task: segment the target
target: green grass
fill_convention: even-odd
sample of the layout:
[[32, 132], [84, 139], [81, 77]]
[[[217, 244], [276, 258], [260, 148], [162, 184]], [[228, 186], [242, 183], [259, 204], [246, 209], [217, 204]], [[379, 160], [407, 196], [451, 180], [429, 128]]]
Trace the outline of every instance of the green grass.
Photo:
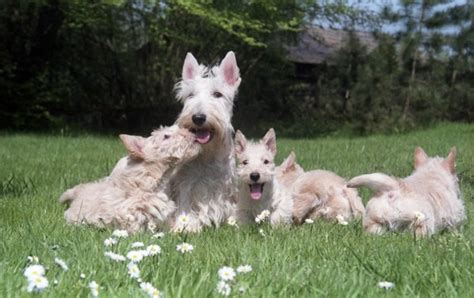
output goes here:
[[[142, 279], [150, 282], [169, 297], [201, 297], [216, 296], [217, 270], [222, 266], [253, 265], [253, 272], [238, 277], [233, 289], [233, 296], [241, 284], [249, 288], [242, 296], [255, 297], [308, 297], [325, 296], [338, 297], [357, 296], [368, 297], [389, 296], [474, 297], [474, 227], [472, 222], [474, 185], [474, 125], [462, 124], [444, 124], [434, 128], [402, 135], [362, 137], [358, 138], [278, 139], [278, 163], [291, 151], [295, 150], [299, 161], [306, 170], [318, 168], [332, 170], [345, 177], [349, 177], [368, 172], [380, 171], [399, 176], [406, 176], [412, 171], [412, 154], [416, 145], [422, 145], [429, 155], [446, 155], [452, 145], [456, 145], [459, 150], [457, 165], [469, 218], [461, 234], [441, 234], [428, 239], [414, 241], [411, 234], [389, 234], [377, 237], [366, 235], [361, 231], [361, 222], [354, 222], [346, 226], [320, 222], [295, 228], [273, 230], [267, 226], [262, 226], [268, 236], [262, 237], [256, 227], [208, 229], [199, 235], [188, 235], [186, 241], [194, 245], [194, 251], [186, 256], [176, 252], [176, 245], [185, 240], [180, 236], [167, 234], [163, 239], [152, 239], [146, 234], [139, 234], [121, 241], [114, 251], [125, 254], [133, 241], [159, 244], [162, 248], [161, 256], [141, 261]], [[28, 265], [27, 256], [36, 255], [47, 270], [50, 286], [42, 295], [56, 297], [89, 296], [88, 281], [95, 280], [101, 285], [101, 296], [131, 297], [143, 295], [136, 282], [127, 276], [126, 263], [115, 263], [105, 258], [103, 240], [110, 236], [111, 230], [67, 226], [63, 219], [63, 207], [56, 202], [60, 194], [69, 187], [107, 175], [115, 163], [125, 153], [117, 138], [91, 136], [69, 137], [22, 134], [2, 134], [0, 141], [0, 297], [28, 296], [23, 270]], [[64, 273], [53, 262], [55, 256], [64, 259], [71, 268]], [[395, 289], [387, 291], [378, 288], [377, 283], [383, 280], [395, 282]], [[369, 195], [368, 191], [362, 191], [365, 201]], [[85, 279], [78, 278], [82, 272], [86, 275]], [[56, 286], [51, 283], [55, 279], [59, 280]]]

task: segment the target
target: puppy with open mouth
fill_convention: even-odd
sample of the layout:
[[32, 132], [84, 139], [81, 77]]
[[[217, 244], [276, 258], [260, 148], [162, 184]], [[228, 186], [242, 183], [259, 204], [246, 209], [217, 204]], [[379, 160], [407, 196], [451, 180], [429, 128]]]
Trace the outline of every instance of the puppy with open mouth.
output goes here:
[[263, 211], [267, 209], [270, 213], [270, 222], [272, 226], [282, 224], [291, 224], [292, 220], [292, 199], [288, 190], [275, 179], [275, 169], [274, 158], [276, 154], [276, 139], [274, 130], [270, 129], [262, 139], [258, 142], [247, 141], [246, 137], [239, 131], [236, 132], [235, 141], [235, 151], [238, 162], [237, 173], [239, 181], [237, 203], [237, 218], [242, 224], [255, 222], [255, 218]]

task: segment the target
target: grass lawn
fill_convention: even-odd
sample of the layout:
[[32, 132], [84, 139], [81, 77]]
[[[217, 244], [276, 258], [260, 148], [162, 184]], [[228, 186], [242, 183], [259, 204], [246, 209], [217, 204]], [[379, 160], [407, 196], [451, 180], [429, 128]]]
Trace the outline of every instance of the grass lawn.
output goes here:
[[[474, 124], [443, 124], [431, 129], [400, 135], [353, 138], [279, 139], [277, 161], [281, 162], [291, 150], [295, 150], [299, 162], [306, 170], [319, 168], [331, 170], [345, 177], [378, 171], [398, 176], [406, 176], [412, 172], [413, 151], [416, 145], [421, 145], [429, 155], [446, 155], [453, 144], [458, 147], [457, 168], [468, 214], [468, 220], [461, 234], [441, 234], [428, 239], [416, 240], [409, 234], [389, 234], [377, 237], [363, 234], [360, 222], [353, 222], [346, 226], [331, 223], [317, 222], [299, 227], [272, 230], [267, 224], [262, 226], [267, 236], [260, 235], [257, 227], [207, 229], [199, 235], [180, 236], [167, 234], [161, 239], [152, 239], [149, 234], [141, 234], [121, 240], [110, 250], [125, 255], [130, 249], [131, 242], [141, 241], [147, 244], [159, 244], [163, 250], [159, 256], [146, 258], [139, 263], [142, 279], [151, 283], [168, 297], [200, 297], [217, 296], [218, 269], [223, 266], [252, 265], [253, 272], [238, 275], [232, 285], [232, 296], [265, 297], [315, 297], [319, 296], [342, 297], [353, 296], [370, 297], [387, 296], [474, 297], [474, 225], [471, 219], [474, 211]], [[47, 268], [46, 276], [51, 284], [41, 295], [57, 297], [88, 296], [90, 292], [87, 285], [93, 280], [100, 284], [100, 296], [113, 297], [140, 297], [144, 295], [136, 282], [127, 275], [127, 262], [114, 262], [104, 257], [105, 248], [103, 241], [111, 235], [111, 230], [67, 226], [63, 219], [63, 208], [57, 200], [61, 193], [71, 186], [106, 176], [120, 157], [125, 153], [118, 138], [92, 136], [68, 137], [26, 134], [1, 134], [0, 139], [0, 297], [31, 296], [26, 291], [27, 282], [23, 272], [28, 263], [27, 256], [39, 256], [39, 262]], [[195, 246], [193, 252], [183, 255], [176, 251], [176, 245], [185, 241]], [[385, 290], [376, 287], [379, 281], [395, 282], [395, 289]], [[54, 263], [55, 256], [65, 260], [69, 267], [69, 271], [64, 271]], [[363, 196], [366, 201], [370, 192], [363, 190]], [[239, 287], [245, 287], [245, 293], [239, 294]]]

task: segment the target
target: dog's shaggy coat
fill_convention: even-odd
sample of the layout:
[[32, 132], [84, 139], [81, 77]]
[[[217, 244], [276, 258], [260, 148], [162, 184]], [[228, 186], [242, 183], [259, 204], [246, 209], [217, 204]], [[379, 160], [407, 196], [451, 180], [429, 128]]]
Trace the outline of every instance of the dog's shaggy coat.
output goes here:
[[131, 233], [145, 229], [150, 221], [159, 227], [164, 228], [168, 217], [175, 211], [175, 203], [169, 199], [165, 193], [166, 186], [176, 167], [196, 157], [199, 153], [201, 148], [195, 141], [195, 136], [187, 130], [175, 126], [168, 128], [162, 128], [156, 131], [148, 139], [136, 136], [119, 135], [128, 152], [128, 157], [121, 159], [110, 175], [96, 182], [81, 184], [66, 191], [60, 198], [60, 202], [68, 204], [69, 208], [65, 212], [65, 218], [68, 223], [75, 224], [89, 224], [101, 227], [108, 226], [114, 226], [126, 229]]
[[241, 81], [235, 55], [229, 51], [218, 67], [207, 68], [199, 64], [192, 54], [188, 53], [183, 66], [182, 75], [182, 81], [177, 84], [177, 97], [184, 105], [176, 124], [195, 133], [197, 142], [201, 144], [202, 150], [197, 158], [185, 164], [170, 181], [169, 195], [177, 206], [176, 215], [186, 213], [190, 220], [185, 224], [175, 221], [172, 231], [199, 232], [205, 226], [218, 226], [233, 214], [235, 205], [235, 185], [234, 181], [235, 167], [235, 160], [233, 154], [233, 144], [232, 140], [233, 128], [231, 124], [233, 101]]
[[292, 199], [287, 189], [276, 180], [274, 158], [276, 154], [276, 139], [274, 130], [270, 129], [264, 137], [257, 143], [247, 141], [244, 135], [239, 131], [236, 132], [235, 141], [235, 150], [239, 163], [237, 168], [237, 172], [239, 181], [237, 205], [237, 218], [242, 224], [255, 223], [255, 218], [266, 209], [270, 212], [270, 222], [272, 225], [291, 224]]
[[447, 158], [436, 157], [432, 158], [428, 157], [421, 147], [417, 147], [415, 151], [414, 160], [415, 171], [409, 176], [403, 179], [395, 178], [379, 173], [368, 174], [355, 177], [349, 181], [348, 187], [359, 187], [366, 186], [377, 192], [368, 203], [363, 221], [364, 229], [370, 233], [379, 234], [387, 230], [400, 230], [411, 229], [416, 235], [423, 236], [431, 235], [445, 229], [455, 229], [462, 223], [465, 218], [464, 206], [461, 197], [455, 168], [456, 148], [452, 148]]
[[346, 187], [346, 181], [339, 176], [329, 171], [317, 170], [306, 172], [296, 163], [296, 158], [294, 152], [291, 152], [287, 159], [277, 168], [277, 178], [285, 185], [290, 188], [293, 199], [293, 219], [295, 223], [300, 224], [307, 218], [314, 219], [321, 218], [331, 220], [337, 219], [347, 221], [361, 216], [364, 212], [364, 207], [361, 199], [358, 195], [357, 191]]

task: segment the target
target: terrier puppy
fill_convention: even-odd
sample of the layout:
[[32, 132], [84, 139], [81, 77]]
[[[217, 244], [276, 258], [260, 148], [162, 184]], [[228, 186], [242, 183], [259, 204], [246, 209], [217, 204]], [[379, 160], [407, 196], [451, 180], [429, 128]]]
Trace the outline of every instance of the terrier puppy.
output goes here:
[[292, 199], [289, 193], [275, 178], [275, 171], [274, 158], [276, 154], [276, 139], [274, 130], [270, 129], [262, 139], [258, 143], [248, 142], [244, 135], [239, 131], [236, 132], [235, 141], [235, 151], [239, 163], [237, 169], [237, 173], [239, 180], [237, 206], [237, 218], [242, 224], [255, 222], [256, 217], [265, 210], [270, 211], [270, 222], [272, 226], [280, 224], [291, 224]]
[[306, 218], [313, 219], [321, 218], [328, 219], [336, 219], [341, 222], [347, 221], [361, 216], [364, 212], [364, 207], [361, 200], [356, 190], [346, 188], [346, 181], [339, 176], [329, 171], [317, 170], [306, 172], [296, 163], [296, 156], [292, 151], [287, 159], [277, 169], [277, 179], [290, 189], [293, 197], [293, 221], [300, 225]]
[[65, 218], [68, 223], [75, 224], [85, 223], [101, 227], [110, 226], [116, 226], [126, 229], [131, 233], [146, 229], [148, 223], [153, 223], [157, 226], [163, 228], [167, 219], [176, 209], [174, 202], [170, 200], [165, 193], [165, 188], [175, 169], [180, 167], [180, 165], [193, 159], [200, 153], [201, 148], [195, 141], [195, 136], [187, 130], [174, 127], [162, 128], [153, 132], [151, 136], [147, 138], [127, 135], [119, 135], [128, 152], [128, 157], [120, 160], [111, 175], [98, 181], [79, 185], [68, 190], [60, 197], [59, 202], [68, 204], [69, 208], [65, 212]]
[[357, 187], [366, 186], [377, 192], [368, 203], [363, 222], [364, 229], [369, 233], [380, 234], [387, 230], [398, 231], [409, 229], [419, 236], [428, 236], [445, 229], [456, 229], [465, 218], [464, 206], [462, 201], [455, 168], [456, 148], [452, 148], [449, 154], [445, 159], [439, 157], [429, 158], [422, 148], [417, 147], [414, 156], [414, 163], [415, 171], [409, 176], [403, 179], [391, 177], [380, 173], [376, 173], [358, 176], [350, 180], [348, 184], [349, 187]]
[[241, 81], [235, 55], [229, 51], [218, 67], [208, 68], [199, 64], [192, 54], [188, 53], [184, 62], [182, 73], [182, 81], [177, 84], [177, 98], [184, 106], [176, 122], [181, 127], [193, 132], [202, 149], [198, 157], [185, 164], [170, 181], [169, 195], [177, 206], [177, 214], [186, 213], [190, 220], [185, 224], [177, 222], [173, 225], [173, 231], [200, 232], [203, 226], [219, 225], [234, 212], [235, 203], [233, 178], [235, 171], [232, 136], [234, 131], [231, 122], [234, 98]]

